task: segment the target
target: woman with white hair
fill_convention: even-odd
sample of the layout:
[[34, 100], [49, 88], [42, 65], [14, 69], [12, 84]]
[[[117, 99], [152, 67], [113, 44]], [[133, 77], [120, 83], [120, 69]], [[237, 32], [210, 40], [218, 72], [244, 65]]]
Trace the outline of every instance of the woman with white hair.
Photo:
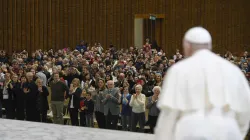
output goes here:
[[140, 132], [144, 132], [145, 118], [145, 99], [146, 99], [145, 95], [141, 93], [142, 89], [142, 86], [140, 85], [136, 85], [135, 90], [136, 93], [132, 95], [129, 105], [132, 107], [132, 112], [131, 116], [132, 124], [132, 131], [135, 132], [136, 132], [136, 126], [139, 121], [140, 131]]
[[161, 87], [160, 86], [156, 86], [153, 88], [153, 92], [154, 94], [148, 98], [148, 102], [146, 108], [149, 109], [148, 118], [148, 123], [150, 127], [150, 132], [153, 133], [154, 133], [154, 129], [156, 125], [156, 124], [160, 111], [157, 106], [156, 103], [157, 105], [158, 98], [161, 91]]

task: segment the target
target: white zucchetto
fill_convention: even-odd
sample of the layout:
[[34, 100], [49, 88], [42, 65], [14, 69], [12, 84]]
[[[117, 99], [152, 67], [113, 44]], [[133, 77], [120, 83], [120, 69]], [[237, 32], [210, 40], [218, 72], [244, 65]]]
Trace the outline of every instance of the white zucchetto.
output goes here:
[[211, 43], [212, 39], [210, 33], [205, 29], [201, 27], [194, 27], [190, 29], [185, 33], [184, 39], [187, 41], [192, 42], [190, 43], [202, 44]]

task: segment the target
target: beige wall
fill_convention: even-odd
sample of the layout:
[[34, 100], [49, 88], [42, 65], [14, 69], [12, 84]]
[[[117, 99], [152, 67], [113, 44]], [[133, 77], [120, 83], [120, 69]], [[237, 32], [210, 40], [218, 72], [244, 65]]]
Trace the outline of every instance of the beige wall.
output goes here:
[[143, 46], [143, 19], [137, 18], [134, 20], [134, 28], [135, 26], [134, 31], [134, 46], [139, 47], [139, 48]]

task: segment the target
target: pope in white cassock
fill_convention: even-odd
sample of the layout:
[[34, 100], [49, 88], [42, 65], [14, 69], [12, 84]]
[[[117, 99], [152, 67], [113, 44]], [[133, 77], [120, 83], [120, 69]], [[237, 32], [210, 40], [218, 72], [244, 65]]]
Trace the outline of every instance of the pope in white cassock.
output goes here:
[[245, 77], [239, 68], [222, 58], [211, 52], [212, 46], [212, 41], [210, 33], [205, 29], [201, 27], [194, 27], [187, 31], [184, 37], [183, 44], [183, 48], [186, 59], [179, 62], [170, 68], [164, 80], [161, 95], [157, 104], [161, 111], [155, 130], [157, 140], [243, 140], [248, 131], [250, 118], [250, 91], [248, 83]]

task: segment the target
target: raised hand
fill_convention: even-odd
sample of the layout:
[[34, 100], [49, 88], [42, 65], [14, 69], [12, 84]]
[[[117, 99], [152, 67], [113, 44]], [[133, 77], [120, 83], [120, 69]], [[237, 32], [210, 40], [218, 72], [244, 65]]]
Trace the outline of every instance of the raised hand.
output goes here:
[[41, 92], [43, 92], [42, 87], [38, 87], [38, 90]]

